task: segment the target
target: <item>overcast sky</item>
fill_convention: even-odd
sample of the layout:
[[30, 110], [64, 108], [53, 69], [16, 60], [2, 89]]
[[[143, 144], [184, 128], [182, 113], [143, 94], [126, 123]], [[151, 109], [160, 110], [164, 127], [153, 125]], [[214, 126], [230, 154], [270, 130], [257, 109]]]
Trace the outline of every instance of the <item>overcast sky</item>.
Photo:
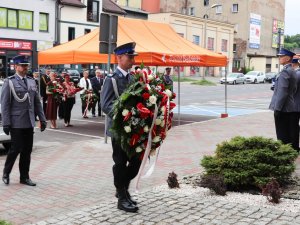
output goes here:
[[286, 0], [285, 11], [285, 35], [293, 35], [300, 34], [300, 0]]

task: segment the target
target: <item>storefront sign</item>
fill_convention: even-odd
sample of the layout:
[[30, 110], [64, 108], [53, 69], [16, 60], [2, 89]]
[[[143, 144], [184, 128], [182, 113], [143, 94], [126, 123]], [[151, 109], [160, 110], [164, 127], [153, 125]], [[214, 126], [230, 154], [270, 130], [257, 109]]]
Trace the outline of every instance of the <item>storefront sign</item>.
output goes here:
[[24, 55], [31, 56], [32, 55], [31, 52], [23, 52], [19, 51], [18, 54], [19, 55]]
[[0, 50], [0, 55], [6, 55], [6, 51], [4, 51]]
[[19, 41], [7, 40], [1, 40], [0, 38], [0, 48], [13, 49], [31, 50], [32, 50], [32, 43], [30, 42]]

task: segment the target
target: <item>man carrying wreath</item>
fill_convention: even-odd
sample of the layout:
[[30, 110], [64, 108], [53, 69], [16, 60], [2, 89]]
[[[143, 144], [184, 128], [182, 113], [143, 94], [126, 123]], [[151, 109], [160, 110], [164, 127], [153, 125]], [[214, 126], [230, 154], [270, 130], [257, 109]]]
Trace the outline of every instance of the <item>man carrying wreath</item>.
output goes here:
[[121, 147], [117, 141], [115, 135], [109, 131], [112, 125], [113, 109], [113, 104], [114, 100], [118, 98], [124, 91], [128, 87], [131, 82], [131, 78], [129, 72], [135, 62], [134, 58], [137, 54], [135, 51], [136, 42], [131, 42], [117, 47], [114, 51], [117, 59], [118, 65], [116, 69], [112, 75], [108, 75], [104, 82], [102, 91], [101, 96], [101, 106], [104, 113], [108, 116], [107, 135], [111, 137], [113, 152], [112, 156], [115, 163], [113, 167], [114, 183], [117, 191], [116, 196], [118, 199], [118, 203], [117, 205], [118, 209], [123, 210], [127, 212], [137, 212], [138, 208], [137, 203], [131, 197], [128, 191], [131, 179], [132, 181], [138, 173], [141, 163], [141, 161], [138, 156], [133, 157], [129, 158], [126, 153]]

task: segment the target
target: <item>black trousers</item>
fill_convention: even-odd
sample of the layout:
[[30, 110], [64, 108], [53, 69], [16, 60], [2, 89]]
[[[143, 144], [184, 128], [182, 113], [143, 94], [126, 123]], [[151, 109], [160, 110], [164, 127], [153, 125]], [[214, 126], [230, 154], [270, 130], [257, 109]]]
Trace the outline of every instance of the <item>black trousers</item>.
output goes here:
[[134, 157], [130, 159], [129, 159], [127, 155], [118, 144], [115, 138], [112, 137], [112, 142], [113, 154], [112, 156], [115, 164], [114, 165], [112, 169], [113, 170], [114, 180], [114, 184], [117, 189], [124, 188], [128, 189], [131, 180], [135, 178], [135, 177], [138, 173], [141, 164], [141, 160], [137, 157]]
[[75, 103], [75, 98], [67, 98], [65, 102], [64, 100], [62, 103], [62, 105], [64, 109], [63, 112], [64, 110], [64, 116], [63, 116], [65, 124], [66, 123], [70, 123], [71, 113], [73, 106]]
[[299, 151], [299, 117], [297, 112], [279, 112], [278, 115], [274, 115], [276, 131], [277, 139], [282, 141], [285, 144], [291, 144], [294, 149], [298, 151]]
[[98, 109], [98, 116], [102, 115], [101, 114], [101, 108], [100, 95], [97, 95], [98, 98], [97, 103], [96, 101], [92, 108], [92, 114], [95, 115], [96, 111], [96, 105]]
[[33, 132], [34, 134], [33, 128], [12, 128], [11, 131], [11, 137], [12, 143], [11, 148], [8, 153], [7, 156], [5, 163], [4, 170], [3, 172], [9, 174], [11, 173], [12, 169], [18, 155], [20, 154], [19, 163], [20, 179], [25, 179], [29, 178], [29, 172], [31, 159], [31, 155], [33, 143]]
[[64, 103], [62, 102], [60, 102], [58, 106], [58, 115], [60, 119], [64, 118]]
[[47, 94], [44, 98], [43, 96], [42, 103], [43, 101], [43, 110], [45, 115], [46, 115], [47, 101]]

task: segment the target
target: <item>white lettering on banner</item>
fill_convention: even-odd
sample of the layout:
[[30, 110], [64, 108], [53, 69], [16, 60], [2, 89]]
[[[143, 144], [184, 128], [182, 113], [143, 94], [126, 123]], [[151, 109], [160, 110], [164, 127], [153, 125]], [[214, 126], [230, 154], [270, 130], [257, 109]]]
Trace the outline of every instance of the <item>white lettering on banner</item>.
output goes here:
[[174, 55], [170, 55], [169, 61], [172, 62], [188, 63], [195, 62], [200, 62], [201, 58], [200, 60], [200, 56], [193, 55], [191, 56], [187, 55], [187, 56]]
[[0, 48], [4, 48], [17, 49], [28, 50], [32, 50], [32, 44], [31, 42], [19, 41], [5, 40], [1, 40], [0, 38]]

